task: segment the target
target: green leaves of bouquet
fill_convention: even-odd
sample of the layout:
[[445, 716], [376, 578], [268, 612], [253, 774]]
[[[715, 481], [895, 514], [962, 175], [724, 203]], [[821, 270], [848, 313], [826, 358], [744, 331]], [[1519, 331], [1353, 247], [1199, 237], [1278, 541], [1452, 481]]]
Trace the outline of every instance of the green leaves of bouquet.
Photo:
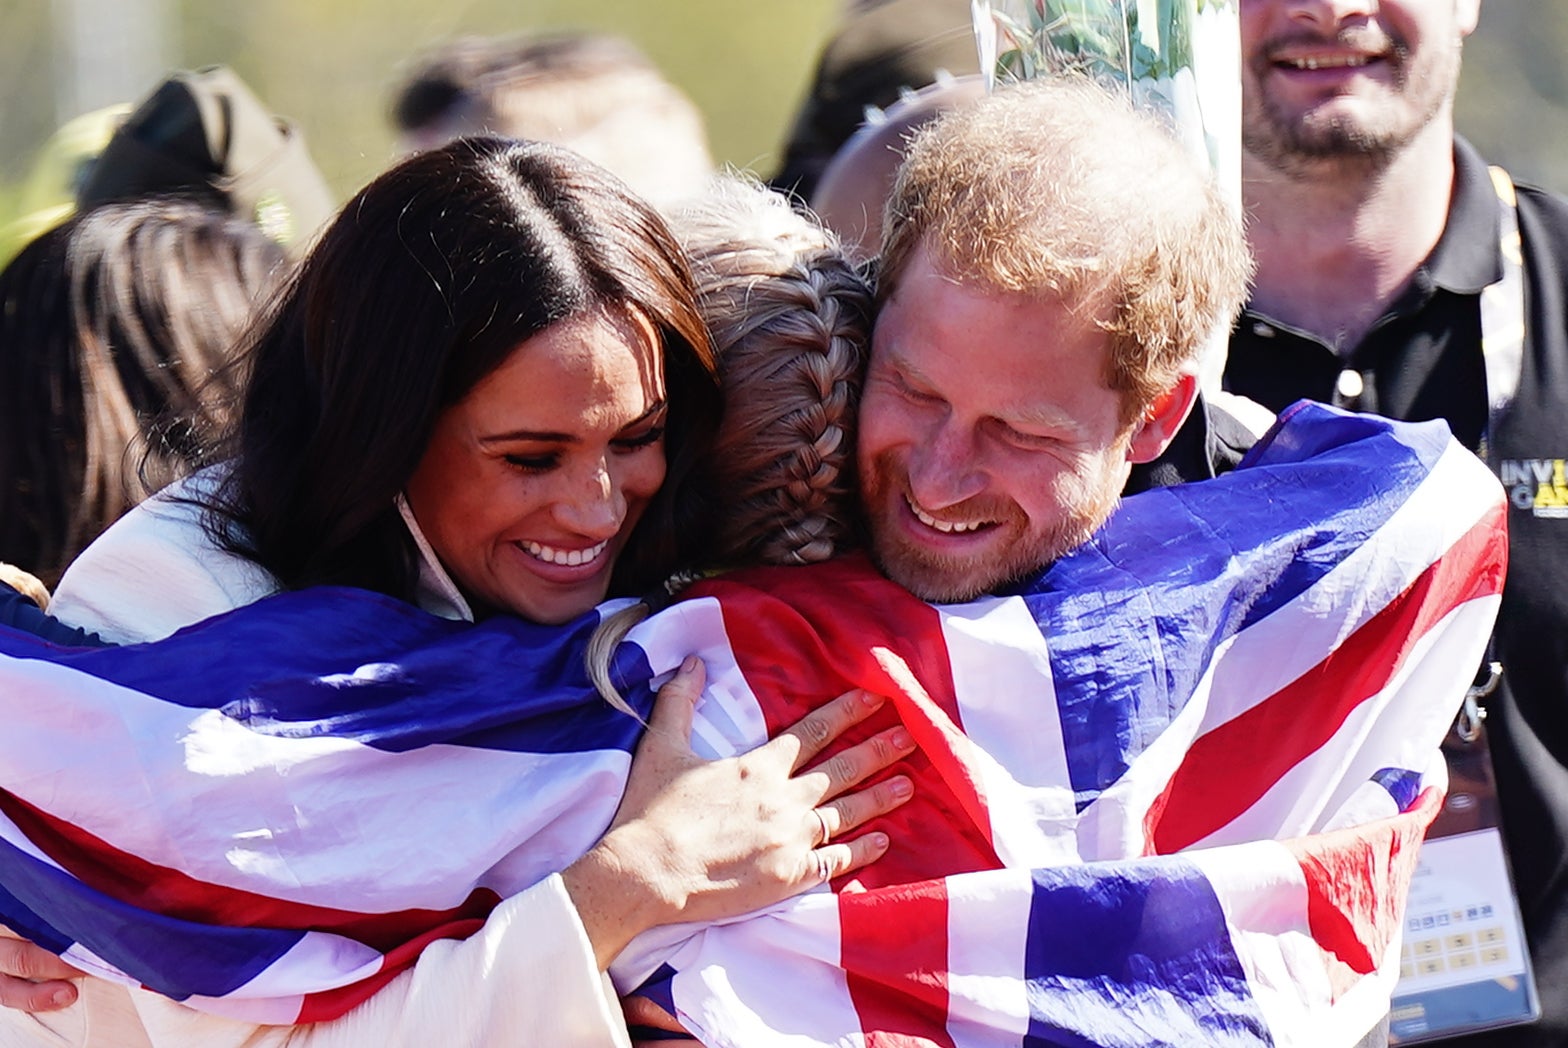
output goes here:
[[1234, 8], [1235, 0], [1012, 0], [990, 0], [990, 13], [998, 32], [997, 78], [1023, 80], [1070, 71], [1124, 83], [1134, 80], [1160, 80], [1174, 77], [1179, 70], [1192, 67], [1192, 25], [1201, 10]]

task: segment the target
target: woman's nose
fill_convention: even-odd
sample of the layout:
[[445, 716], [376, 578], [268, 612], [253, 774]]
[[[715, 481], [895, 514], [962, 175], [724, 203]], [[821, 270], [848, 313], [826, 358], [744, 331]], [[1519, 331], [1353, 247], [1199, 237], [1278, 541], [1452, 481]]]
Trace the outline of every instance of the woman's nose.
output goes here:
[[609, 465], [601, 460], [571, 484], [571, 490], [555, 503], [555, 513], [559, 523], [587, 537], [597, 540], [609, 538], [618, 532], [626, 516], [626, 499]]

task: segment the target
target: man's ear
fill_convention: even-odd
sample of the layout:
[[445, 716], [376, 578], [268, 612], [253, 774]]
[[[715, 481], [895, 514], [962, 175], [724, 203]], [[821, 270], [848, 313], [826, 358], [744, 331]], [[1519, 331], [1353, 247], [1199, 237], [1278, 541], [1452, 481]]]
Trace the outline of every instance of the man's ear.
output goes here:
[[1196, 402], [1200, 381], [1195, 373], [1184, 371], [1178, 375], [1172, 386], [1154, 400], [1134, 429], [1128, 445], [1128, 459], [1134, 463], [1144, 463], [1156, 459], [1171, 443]]

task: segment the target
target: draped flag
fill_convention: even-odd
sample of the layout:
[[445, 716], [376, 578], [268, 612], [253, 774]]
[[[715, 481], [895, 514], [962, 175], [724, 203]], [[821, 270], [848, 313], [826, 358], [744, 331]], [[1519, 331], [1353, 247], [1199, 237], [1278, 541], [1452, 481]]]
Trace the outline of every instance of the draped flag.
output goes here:
[[[734, 922], [658, 929], [637, 939], [611, 970], [619, 986], [663, 1002], [708, 1045], [1351, 1044], [1386, 1011], [1398, 965], [1400, 919], [1417, 846], [1445, 785], [1438, 745], [1485, 646], [1504, 576], [1502, 493], [1485, 468], [1436, 424], [1403, 424], [1302, 404], [1291, 410], [1232, 475], [1131, 497], [1087, 546], [1007, 594], [963, 605], [926, 606], [855, 558], [810, 568], [763, 569], [707, 581], [637, 628], [617, 653], [614, 674], [637, 709], [690, 651], [705, 659], [709, 678], [693, 737], [699, 752], [719, 757], [751, 748], [817, 703], [858, 685], [892, 698], [848, 743], [902, 719], [920, 749], [899, 766], [916, 780], [914, 800], [875, 823], [893, 839], [885, 859], [831, 886]], [[144, 646], [72, 649], [0, 628], [0, 920], [85, 968], [226, 1014], [262, 1022], [312, 1021], [340, 1014], [408, 965], [433, 938], [469, 935], [496, 901], [560, 870], [595, 841], [613, 815], [640, 725], [597, 699], [582, 666], [597, 614], [556, 629], [497, 619], [476, 626], [442, 621], [371, 593], [324, 589], [277, 596]]]

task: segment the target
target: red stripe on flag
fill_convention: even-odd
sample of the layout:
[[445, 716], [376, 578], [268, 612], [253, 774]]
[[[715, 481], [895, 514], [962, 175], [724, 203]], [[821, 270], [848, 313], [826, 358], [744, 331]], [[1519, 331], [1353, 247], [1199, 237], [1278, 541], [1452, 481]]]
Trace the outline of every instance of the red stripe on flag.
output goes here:
[[0, 791], [0, 808], [38, 848], [89, 888], [169, 917], [207, 925], [325, 931], [350, 938], [390, 956], [401, 953], [406, 944], [440, 938], [465, 938], [474, 932], [500, 900], [493, 890], [477, 887], [459, 906], [445, 910], [413, 909], [374, 914], [303, 904], [204, 882], [175, 869], [151, 863], [119, 849], [80, 828], [56, 818], [5, 791]]
[[724, 612], [724, 624], [736, 657], [753, 691], [770, 699], [764, 710], [770, 737], [824, 702], [855, 686], [890, 696], [897, 688], [872, 653], [877, 648], [889, 648], [903, 655], [937, 705], [956, 720], [958, 710], [938, 612], [877, 572], [864, 557], [847, 557], [803, 571], [791, 568], [768, 568], [739, 572], [692, 586], [690, 595], [718, 597]]
[[1406, 660], [1415, 644], [1437, 621], [1468, 600], [1499, 594], [1506, 568], [1505, 514], [1501, 506], [1474, 526], [1402, 592], [1310, 670], [1257, 705], [1195, 740], [1161, 795], [1152, 803], [1143, 824], [1153, 854], [1169, 854], [1198, 842], [1236, 818], [1258, 801], [1283, 775], [1327, 742], [1356, 707], [1385, 688]]
[[949, 1000], [948, 977], [948, 904], [944, 881], [936, 880], [870, 892], [845, 892], [839, 896], [841, 966], [846, 970], [846, 984], [866, 1035], [866, 1048], [953, 1048], [954, 1044], [946, 1029]]
[[417, 961], [419, 955], [426, 946], [439, 939], [465, 939], [483, 927], [483, 917], [465, 921], [455, 921], [429, 931], [385, 952], [382, 970], [353, 984], [305, 996], [295, 1024], [302, 1024], [325, 1021], [338, 1018], [368, 999]]
[[1442, 806], [1442, 794], [1428, 787], [1406, 813], [1362, 826], [1283, 842], [1300, 864], [1307, 889], [1307, 912], [1310, 932], [1324, 953], [1329, 976], [1336, 1000], [1361, 977], [1377, 969], [1401, 924], [1420, 845], [1427, 828]]
[[[922, 881], [955, 873], [999, 868], [979, 781], [955, 751], [948, 722], [960, 723], [939, 612], [879, 574], [865, 558], [847, 557], [805, 572], [790, 568], [758, 569], [696, 584], [689, 594], [719, 599], [726, 633], [738, 664], [754, 694], [760, 698], [770, 737], [842, 692], [859, 687], [892, 700], [867, 721], [849, 730], [823, 754], [823, 759], [902, 720], [918, 750], [870, 782], [903, 772], [916, 783], [914, 796], [901, 807], [862, 826], [856, 834], [882, 829], [892, 843], [884, 858], [851, 876], [855, 885], [869, 888]], [[924, 695], [900, 684], [877, 659], [877, 649], [893, 652], [907, 665]]]

